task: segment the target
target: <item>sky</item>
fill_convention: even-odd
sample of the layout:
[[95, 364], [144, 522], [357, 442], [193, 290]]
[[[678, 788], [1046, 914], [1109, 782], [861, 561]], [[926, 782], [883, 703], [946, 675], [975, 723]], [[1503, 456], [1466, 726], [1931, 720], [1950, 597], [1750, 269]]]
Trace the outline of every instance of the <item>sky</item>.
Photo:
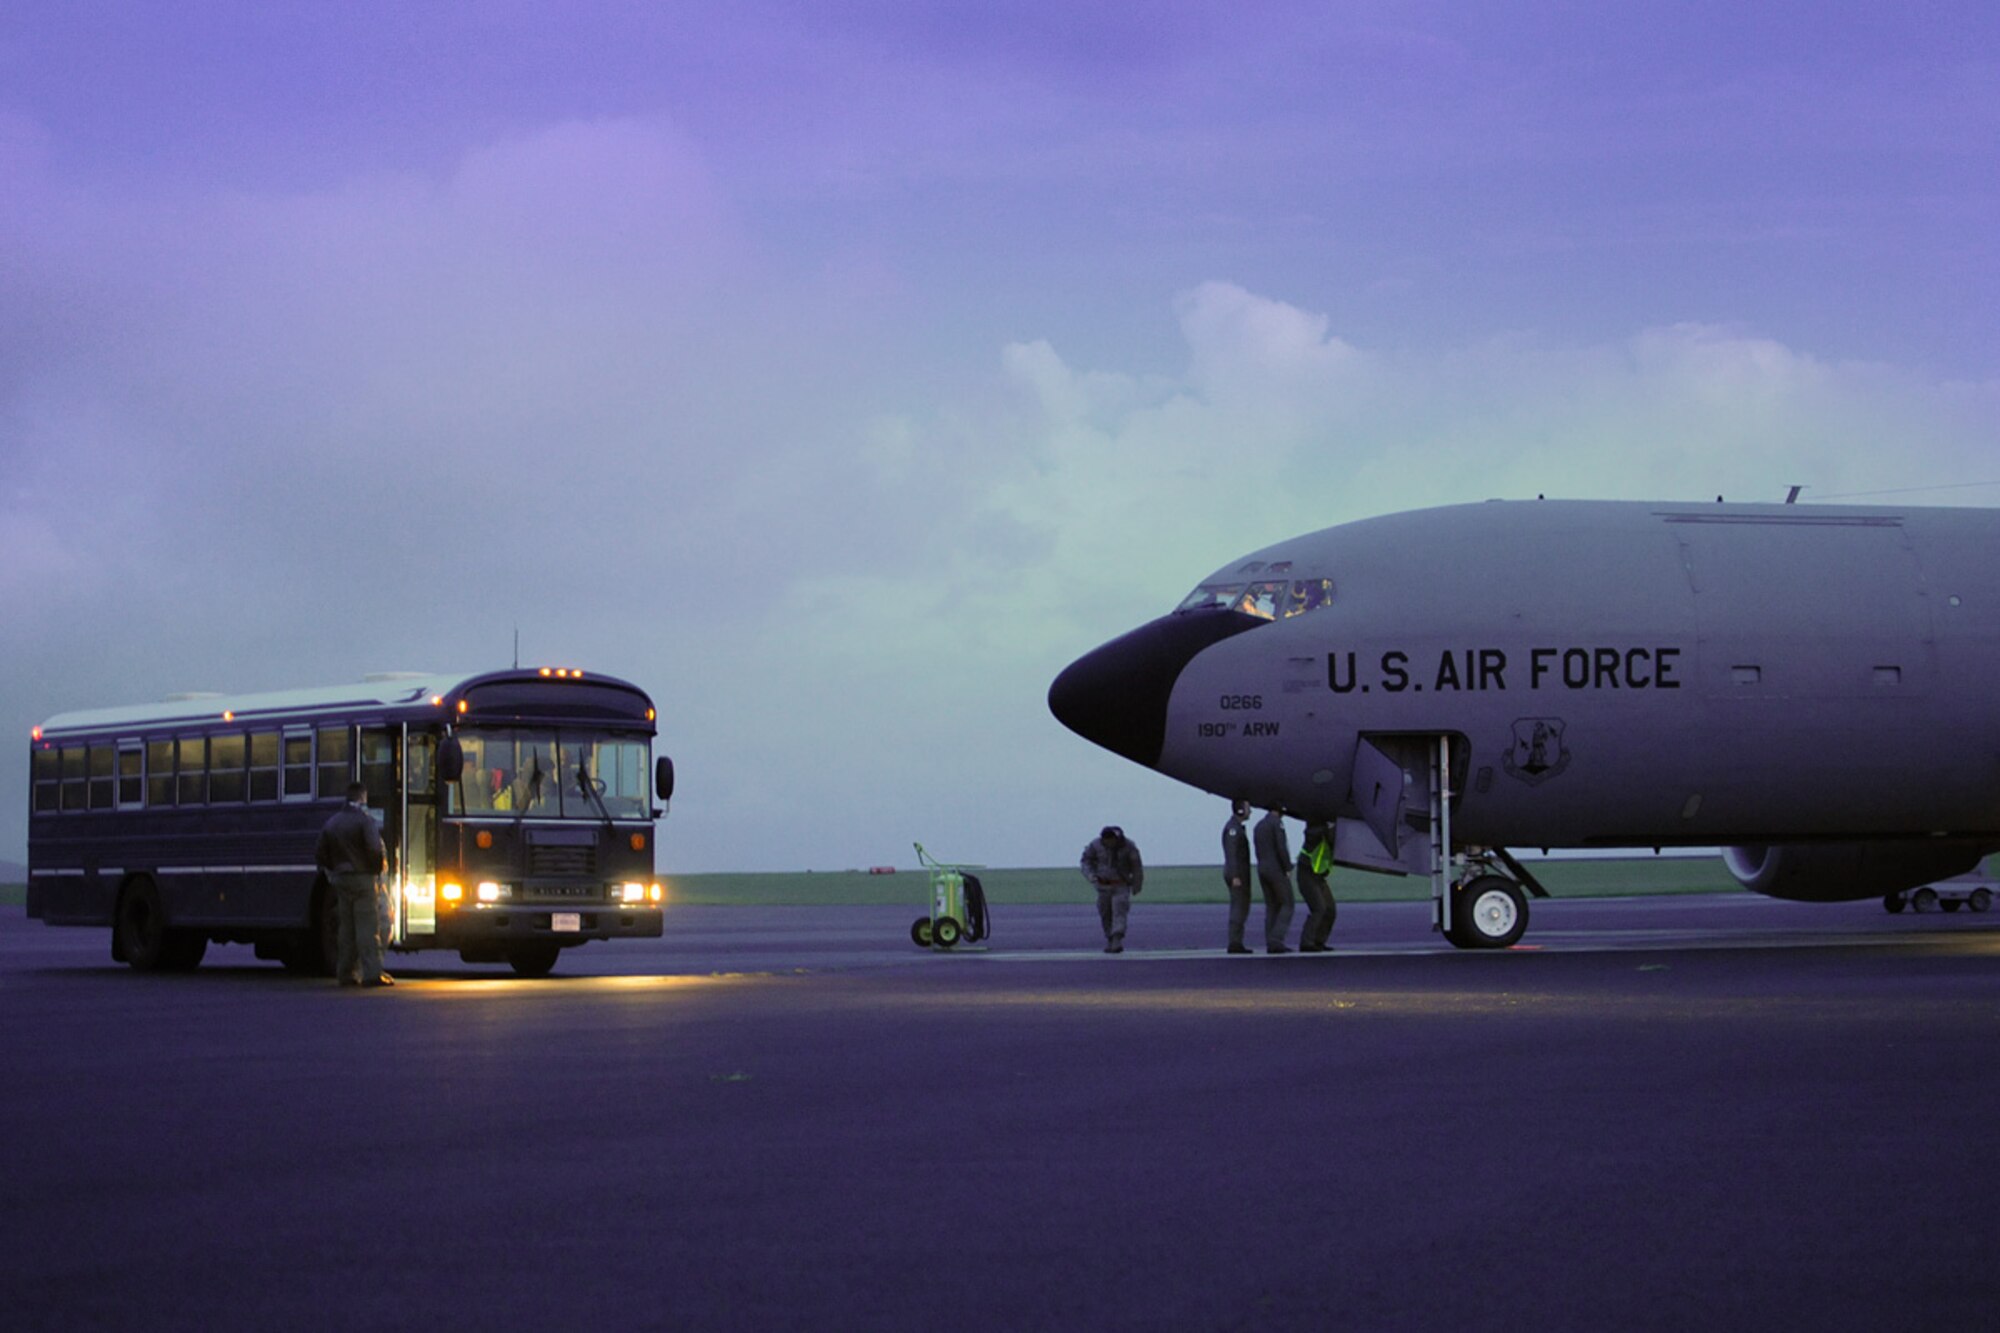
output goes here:
[[1222, 803], [1091, 747], [1049, 717], [1045, 690], [1068, 660], [1159, 613], [1231, 557], [1300, 533], [1382, 512], [1494, 497], [1781, 499], [1898, 492], [1917, 503], [2000, 503], [2000, 11], [1967, 3], [1236, 3], [880, 0], [520, 3], [14, 0], [0, 19], [0, 713], [23, 747], [0, 771], [0, 861], [25, 859], [28, 730], [66, 710], [338, 682], [381, 670], [478, 671], [521, 661], [613, 673], [649, 690], [680, 779], [659, 856], [666, 872], [912, 866], [914, 840], [947, 859], [996, 865], [1068, 865], [1101, 823], [1120, 822], [1157, 864], [1214, 860]]

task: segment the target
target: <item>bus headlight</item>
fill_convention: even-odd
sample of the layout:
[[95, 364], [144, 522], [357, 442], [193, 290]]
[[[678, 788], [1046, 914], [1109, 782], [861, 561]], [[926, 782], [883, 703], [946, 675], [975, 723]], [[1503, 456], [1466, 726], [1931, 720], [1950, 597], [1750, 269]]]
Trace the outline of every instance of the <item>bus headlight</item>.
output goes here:
[[621, 885], [621, 899], [627, 903], [637, 903], [643, 901], [646, 890], [644, 885], [634, 882], [627, 882]]
[[477, 889], [478, 900], [483, 903], [492, 903], [497, 901], [503, 896], [502, 887], [497, 882], [485, 881], [478, 884]]

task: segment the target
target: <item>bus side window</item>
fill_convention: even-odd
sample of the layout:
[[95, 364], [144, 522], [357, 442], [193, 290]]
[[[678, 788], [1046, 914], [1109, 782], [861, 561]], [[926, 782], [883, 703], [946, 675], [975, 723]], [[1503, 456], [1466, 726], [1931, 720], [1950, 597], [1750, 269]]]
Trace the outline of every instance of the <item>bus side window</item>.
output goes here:
[[144, 803], [145, 787], [143, 773], [143, 750], [137, 741], [124, 741], [119, 744], [117, 755], [118, 772], [117, 779], [117, 805], [121, 808], [139, 807]]
[[116, 748], [110, 744], [97, 744], [90, 747], [88, 799], [89, 809], [112, 809], [115, 802], [115, 778]]
[[211, 803], [235, 803], [244, 800], [245, 784], [246, 738], [241, 732], [214, 735], [210, 741], [210, 756], [209, 799]]
[[318, 781], [317, 792], [320, 799], [345, 799], [346, 788], [350, 781], [352, 747], [351, 730], [344, 726], [324, 726], [318, 730]]
[[283, 757], [282, 796], [286, 800], [311, 798], [313, 782], [313, 744], [310, 732], [288, 732], [283, 739]]
[[87, 806], [87, 778], [86, 774], [87, 750], [84, 745], [67, 745], [60, 748], [62, 784], [61, 789], [61, 809], [66, 812], [82, 810]]
[[34, 788], [33, 810], [35, 814], [54, 813], [60, 810], [60, 751], [46, 742], [34, 751], [32, 768]]
[[388, 729], [364, 728], [360, 734], [360, 780], [368, 789], [368, 800], [371, 807], [384, 810], [397, 804], [396, 759], [393, 735]]
[[184, 806], [203, 804], [206, 799], [206, 767], [207, 741], [205, 737], [183, 737], [178, 740], [178, 773], [177, 804]]
[[175, 796], [175, 746], [173, 740], [151, 740], [147, 744], [147, 788], [146, 801], [149, 806], [173, 806]]
[[279, 767], [280, 739], [277, 732], [252, 732], [249, 738], [249, 800], [256, 802], [276, 801], [279, 794]]

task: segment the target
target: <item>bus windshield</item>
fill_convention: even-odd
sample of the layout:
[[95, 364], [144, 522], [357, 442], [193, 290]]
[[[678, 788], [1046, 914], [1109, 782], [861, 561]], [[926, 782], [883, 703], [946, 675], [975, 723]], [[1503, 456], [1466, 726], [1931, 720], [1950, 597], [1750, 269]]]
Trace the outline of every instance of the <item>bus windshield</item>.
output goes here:
[[468, 729], [459, 734], [465, 762], [460, 780], [447, 788], [448, 813], [572, 819], [642, 819], [651, 816], [647, 786], [648, 744], [645, 740], [616, 738], [579, 731], [530, 729], [499, 731]]

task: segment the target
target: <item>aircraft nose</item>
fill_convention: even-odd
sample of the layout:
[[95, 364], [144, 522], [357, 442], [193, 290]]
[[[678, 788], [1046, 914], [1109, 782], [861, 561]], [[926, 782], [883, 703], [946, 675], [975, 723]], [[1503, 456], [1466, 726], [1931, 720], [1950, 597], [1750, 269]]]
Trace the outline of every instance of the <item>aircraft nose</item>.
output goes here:
[[1068, 728], [1092, 742], [1143, 765], [1157, 768], [1164, 744], [1169, 697], [1184, 667], [1201, 651], [1224, 638], [1269, 623], [1257, 617], [1226, 609], [1163, 616], [1093, 650], [1066, 667], [1050, 686], [1048, 701], [1052, 714]]

